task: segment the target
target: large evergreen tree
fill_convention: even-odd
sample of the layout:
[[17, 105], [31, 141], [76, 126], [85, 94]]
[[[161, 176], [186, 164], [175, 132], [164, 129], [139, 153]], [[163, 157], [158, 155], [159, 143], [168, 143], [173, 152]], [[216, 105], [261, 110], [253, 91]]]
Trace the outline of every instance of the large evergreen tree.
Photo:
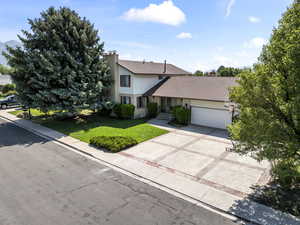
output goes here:
[[233, 89], [231, 93], [231, 98], [240, 106], [240, 119], [229, 128], [232, 136], [235, 141], [235, 151], [244, 154], [251, 154], [260, 160], [267, 159], [271, 161], [273, 165], [273, 175], [283, 184], [289, 187], [296, 185], [300, 185], [300, 0], [295, 0], [279, 22], [279, 27], [274, 29], [269, 43], [264, 48], [257, 64], [252, 72], [247, 71], [242, 73], [239, 80], [240, 86]]
[[31, 27], [31, 31], [22, 31], [23, 37], [18, 36], [24, 46], [14, 49], [9, 47], [6, 55], [9, 65], [15, 69], [12, 77], [15, 83], [20, 100], [25, 105], [32, 108], [37, 108], [46, 112], [50, 110], [65, 110], [73, 113], [82, 108], [91, 108], [105, 97], [105, 94], [110, 87], [111, 82], [111, 78], [108, 67], [104, 61], [103, 57], [104, 49], [104, 44], [99, 41], [98, 32], [88, 20], [79, 16], [76, 12], [64, 7], [57, 10], [52, 7], [41, 13], [41, 17], [33, 20], [28, 20]]
[[[13, 71], [13, 69], [4, 65], [0, 64], [0, 76], [2, 74], [7, 75], [12, 73]], [[0, 53], [1, 55], [1, 51]]]

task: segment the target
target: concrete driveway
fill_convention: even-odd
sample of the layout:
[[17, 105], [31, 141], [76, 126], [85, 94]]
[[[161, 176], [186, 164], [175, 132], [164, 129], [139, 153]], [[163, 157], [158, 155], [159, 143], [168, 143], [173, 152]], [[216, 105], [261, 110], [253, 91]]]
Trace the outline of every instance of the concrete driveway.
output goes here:
[[143, 143], [124, 152], [126, 154], [132, 158], [143, 160], [147, 163], [173, 173], [178, 174], [223, 192], [240, 197], [244, 197], [251, 192], [251, 185], [262, 184], [267, 183], [269, 176], [269, 164], [266, 162], [259, 163], [250, 157], [237, 155], [226, 150], [232, 147], [227, 132], [228, 131], [204, 127], [190, 126], [182, 129], [169, 129], [170, 133], [158, 137]]

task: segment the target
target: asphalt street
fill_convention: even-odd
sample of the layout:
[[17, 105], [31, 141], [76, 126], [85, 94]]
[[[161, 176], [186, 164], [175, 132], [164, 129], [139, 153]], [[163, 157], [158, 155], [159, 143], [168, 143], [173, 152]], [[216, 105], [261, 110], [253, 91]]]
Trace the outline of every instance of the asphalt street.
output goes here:
[[237, 223], [227, 218], [174, 196], [166, 192], [123, 174], [99, 163], [40, 137], [3, 120], [0, 120], [0, 225], [134, 225], [232, 225]]

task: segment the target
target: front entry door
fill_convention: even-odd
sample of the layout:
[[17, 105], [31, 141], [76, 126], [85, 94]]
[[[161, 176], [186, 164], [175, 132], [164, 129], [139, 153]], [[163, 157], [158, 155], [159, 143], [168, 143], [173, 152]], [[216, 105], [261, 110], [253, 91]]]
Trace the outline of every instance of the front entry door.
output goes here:
[[166, 113], [170, 111], [171, 105], [171, 98], [165, 97], [161, 97], [161, 112], [162, 112]]

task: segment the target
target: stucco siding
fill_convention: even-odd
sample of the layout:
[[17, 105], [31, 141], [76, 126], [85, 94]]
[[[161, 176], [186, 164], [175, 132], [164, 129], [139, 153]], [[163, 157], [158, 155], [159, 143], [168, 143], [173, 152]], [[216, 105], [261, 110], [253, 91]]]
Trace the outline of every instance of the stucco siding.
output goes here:
[[208, 108], [219, 109], [224, 109], [224, 110], [226, 109], [224, 105], [226, 103], [224, 102], [211, 101], [195, 100], [190, 100], [189, 103], [192, 106], [204, 107]]
[[137, 108], [137, 98], [143, 96], [141, 95], [132, 95], [132, 101], [133, 99], [132, 103], [135, 107], [135, 111], [134, 118], [141, 118], [146, 117], [147, 113], [147, 110], [145, 102], [144, 100], [144, 107], [142, 108]]
[[159, 82], [161, 80], [159, 80], [157, 75], [133, 75], [133, 93], [136, 94], [143, 94]]
[[145, 108], [140, 108], [138, 109], [137, 110], [136, 108], [135, 113], [134, 117], [137, 118], [143, 118], [147, 116], [147, 109]]
[[118, 66], [119, 68], [119, 76], [124, 75], [130, 75], [131, 77], [131, 83], [130, 87], [120, 87], [120, 77], [118, 83], [119, 84], [115, 84], [119, 86], [119, 94], [134, 94], [134, 76], [131, 72], [124, 68], [120, 66]]

